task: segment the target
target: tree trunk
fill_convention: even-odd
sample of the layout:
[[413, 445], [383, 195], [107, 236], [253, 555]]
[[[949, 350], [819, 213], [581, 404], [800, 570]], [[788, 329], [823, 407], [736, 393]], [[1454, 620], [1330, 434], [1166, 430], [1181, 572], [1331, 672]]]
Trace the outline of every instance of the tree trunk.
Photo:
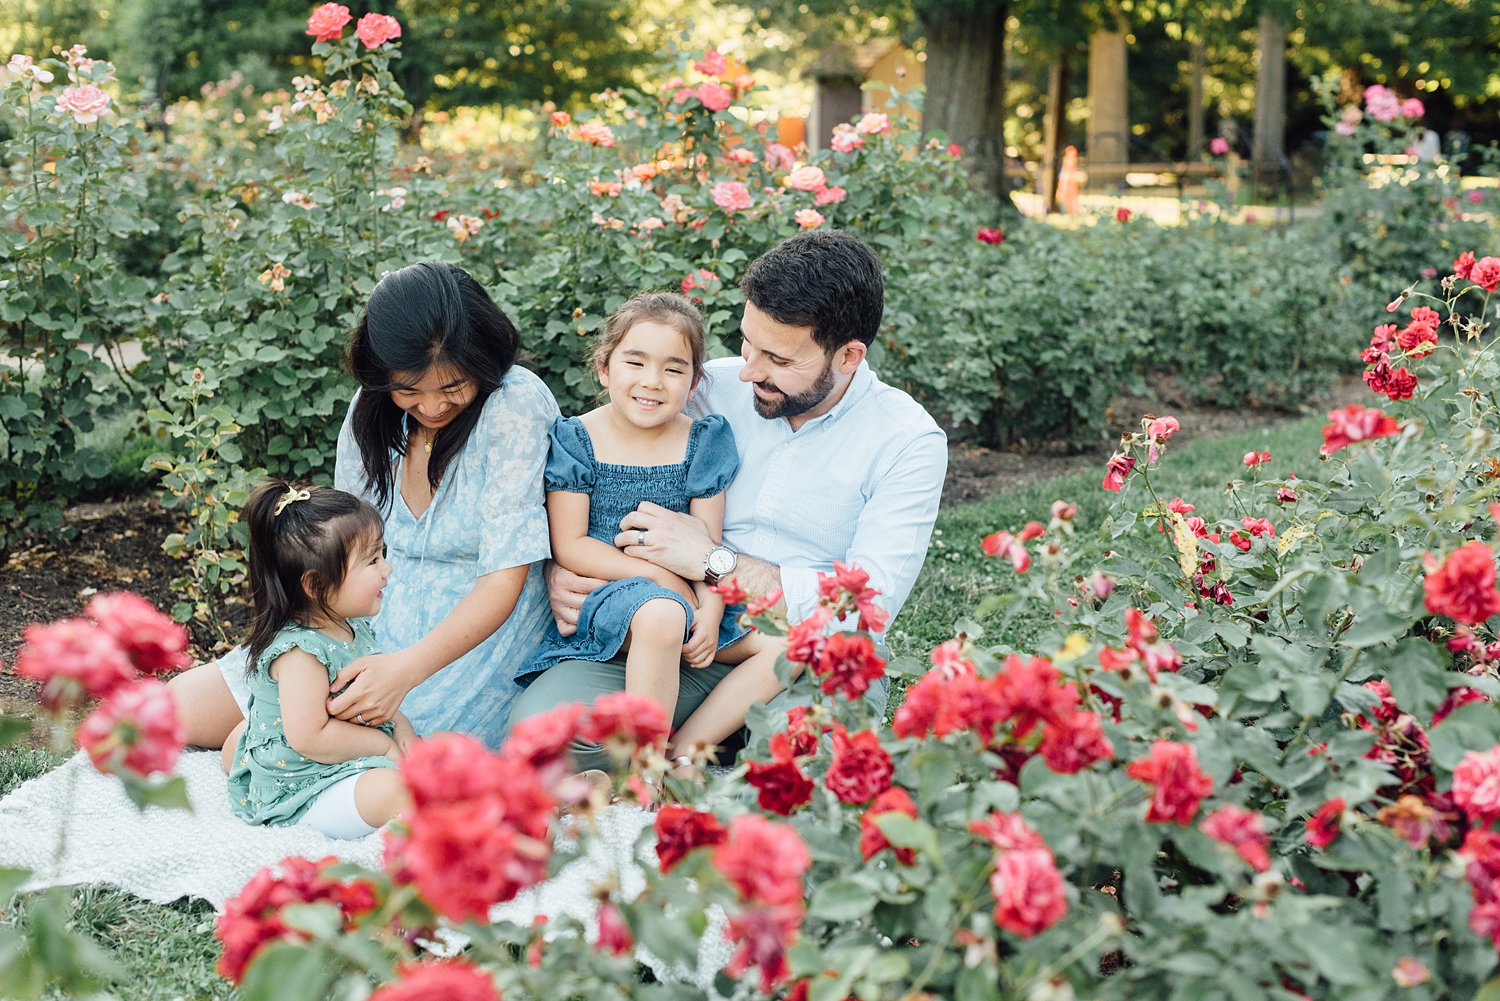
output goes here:
[[[1087, 133], [1087, 160], [1090, 167], [1101, 164], [1118, 165], [1128, 164], [1130, 159], [1127, 93], [1127, 46], [1125, 34], [1121, 32], [1097, 32], [1090, 36], [1088, 86], [1089, 115]], [[1124, 176], [1118, 172], [1110, 172], [1105, 176], [1112, 178]]]
[[955, 11], [948, 4], [934, 4], [920, 15], [926, 41], [925, 98], [922, 123], [924, 132], [940, 131], [959, 146], [977, 167], [992, 174], [991, 191], [1004, 199], [1004, 42], [1009, 0], [982, 0], [970, 10]]
[[1060, 57], [1050, 66], [1047, 109], [1044, 125], [1043, 194], [1044, 211], [1049, 214], [1056, 211], [1057, 205], [1058, 172], [1067, 142], [1066, 111], [1071, 80], [1069, 61], [1065, 55]]
[[1281, 177], [1284, 159], [1286, 58], [1287, 33], [1285, 27], [1270, 15], [1263, 15], [1259, 19], [1255, 122], [1252, 151], [1252, 170], [1257, 188], [1276, 185]]
[[1200, 38], [1191, 42], [1191, 52], [1188, 111], [1188, 141], [1185, 159], [1191, 160], [1202, 156], [1205, 151], [1205, 130], [1204, 83], [1206, 68], [1206, 46]]

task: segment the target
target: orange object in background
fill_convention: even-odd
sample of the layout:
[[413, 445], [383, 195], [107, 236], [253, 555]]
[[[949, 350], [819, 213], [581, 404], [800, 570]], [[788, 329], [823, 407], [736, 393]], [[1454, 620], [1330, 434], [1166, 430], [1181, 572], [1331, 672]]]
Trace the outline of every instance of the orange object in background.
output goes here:
[[806, 143], [807, 123], [805, 118], [794, 116], [781, 116], [777, 123], [777, 141], [788, 148], [795, 149]]
[[1070, 145], [1065, 148], [1063, 160], [1058, 179], [1057, 196], [1057, 204], [1065, 214], [1076, 215], [1079, 210], [1079, 184], [1078, 153], [1076, 147]]

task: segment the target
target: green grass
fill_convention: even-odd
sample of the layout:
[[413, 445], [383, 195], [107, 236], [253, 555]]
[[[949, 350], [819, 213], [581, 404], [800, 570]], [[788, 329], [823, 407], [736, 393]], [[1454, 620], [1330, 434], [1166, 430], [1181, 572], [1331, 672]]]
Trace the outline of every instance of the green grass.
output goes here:
[[[1099, 552], [1104, 548], [1095, 535], [1114, 497], [1100, 489], [1101, 468], [1001, 493], [985, 501], [945, 510], [939, 517], [927, 564], [890, 640], [895, 653], [924, 658], [931, 647], [953, 636], [957, 622], [974, 619], [979, 602], [1012, 586], [1016, 577], [1008, 564], [983, 556], [979, 539], [1000, 528], [1015, 530], [1030, 520], [1047, 521], [1053, 500], [1064, 499], [1078, 504], [1078, 537]], [[231, 989], [214, 971], [218, 953], [211, 907], [200, 901], [158, 906], [119, 891], [89, 886], [73, 893], [70, 921], [102, 943], [126, 972], [112, 991], [126, 1001], [167, 1001], [180, 998], [227, 998]], [[1256, 429], [1170, 447], [1151, 479], [1163, 500], [1180, 495], [1196, 504], [1205, 518], [1230, 513], [1222, 489], [1229, 480], [1243, 476], [1242, 455], [1251, 449], [1271, 451], [1273, 475], [1312, 470], [1317, 462], [1320, 420], [1306, 419], [1267, 429]], [[1025, 609], [1000, 626], [998, 614], [989, 617], [985, 642], [1026, 650], [1051, 624], [1049, 609]], [[42, 751], [0, 750], [0, 794], [56, 765], [59, 759]], [[1149, 503], [1144, 491], [1131, 495], [1137, 508]]]

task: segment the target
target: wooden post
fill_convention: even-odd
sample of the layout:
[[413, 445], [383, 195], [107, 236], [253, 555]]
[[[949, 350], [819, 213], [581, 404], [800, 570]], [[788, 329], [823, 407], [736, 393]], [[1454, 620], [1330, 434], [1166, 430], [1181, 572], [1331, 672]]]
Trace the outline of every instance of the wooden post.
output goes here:
[[1067, 145], [1066, 110], [1070, 85], [1070, 68], [1067, 56], [1061, 56], [1050, 66], [1048, 96], [1044, 125], [1044, 146], [1042, 177], [1042, 193], [1045, 212], [1049, 214], [1057, 210], [1058, 172], [1060, 168], [1063, 148]]
[[1286, 58], [1287, 33], [1285, 27], [1270, 15], [1264, 15], [1259, 18], [1255, 122], [1252, 150], [1252, 172], [1256, 188], [1274, 184], [1279, 176], [1284, 155]]
[[1089, 113], [1087, 135], [1087, 161], [1090, 166], [1098, 164], [1125, 164], [1129, 162], [1129, 126], [1127, 100], [1127, 52], [1125, 34], [1121, 32], [1096, 32], [1090, 39], [1088, 78]]

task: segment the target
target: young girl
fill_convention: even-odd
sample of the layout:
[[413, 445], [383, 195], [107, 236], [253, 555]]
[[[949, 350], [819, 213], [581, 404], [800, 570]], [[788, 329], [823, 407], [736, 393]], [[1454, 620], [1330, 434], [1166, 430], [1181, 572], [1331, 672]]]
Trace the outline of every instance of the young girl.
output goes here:
[[327, 708], [330, 681], [353, 659], [378, 651], [369, 618], [377, 613], [391, 568], [383, 556], [383, 522], [368, 503], [343, 491], [271, 481], [254, 490], [246, 510], [250, 533], [249, 572], [254, 610], [248, 648], [250, 694], [246, 718], [226, 746], [230, 801], [235, 814], [254, 825], [307, 825], [332, 838], [358, 838], [372, 832], [408, 806], [405, 786], [394, 767], [416, 738], [411, 725], [401, 713], [382, 725], [368, 726], [331, 717]]
[[[722, 599], [702, 582], [690, 583], [650, 562], [625, 554], [613, 544], [622, 517], [646, 500], [701, 519], [717, 543], [722, 530], [726, 489], [739, 465], [730, 425], [718, 414], [692, 420], [682, 412], [703, 372], [705, 324], [695, 307], [682, 295], [650, 292], [627, 301], [608, 320], [591, 358], [609, 402], [577, 418], [560, 418], [553, 424], [546, 474], [547, 506], [554, 560], [573, 573], [611, 581], [592, 592], [581, 609], [576, 634], [563, 639], [554, 627], [521, 672], [527, 678], [567, 659], [606, 661], [625, 649], [625, 689], [657, 699], [671, 719], [676, 708], [681, 662], [700, 669], [715, 661], [738, 665], [731, 677], [746, 673], [762, 680], [768, 697], [780, 688], [773, 674], [779, 649], [769, 639], [738, 626], [739, 605], [725, 609]], [[700, 710], [679, 731], [676, 746], [715, 741], [741, 725], [743, 720], [718, 720]]]

